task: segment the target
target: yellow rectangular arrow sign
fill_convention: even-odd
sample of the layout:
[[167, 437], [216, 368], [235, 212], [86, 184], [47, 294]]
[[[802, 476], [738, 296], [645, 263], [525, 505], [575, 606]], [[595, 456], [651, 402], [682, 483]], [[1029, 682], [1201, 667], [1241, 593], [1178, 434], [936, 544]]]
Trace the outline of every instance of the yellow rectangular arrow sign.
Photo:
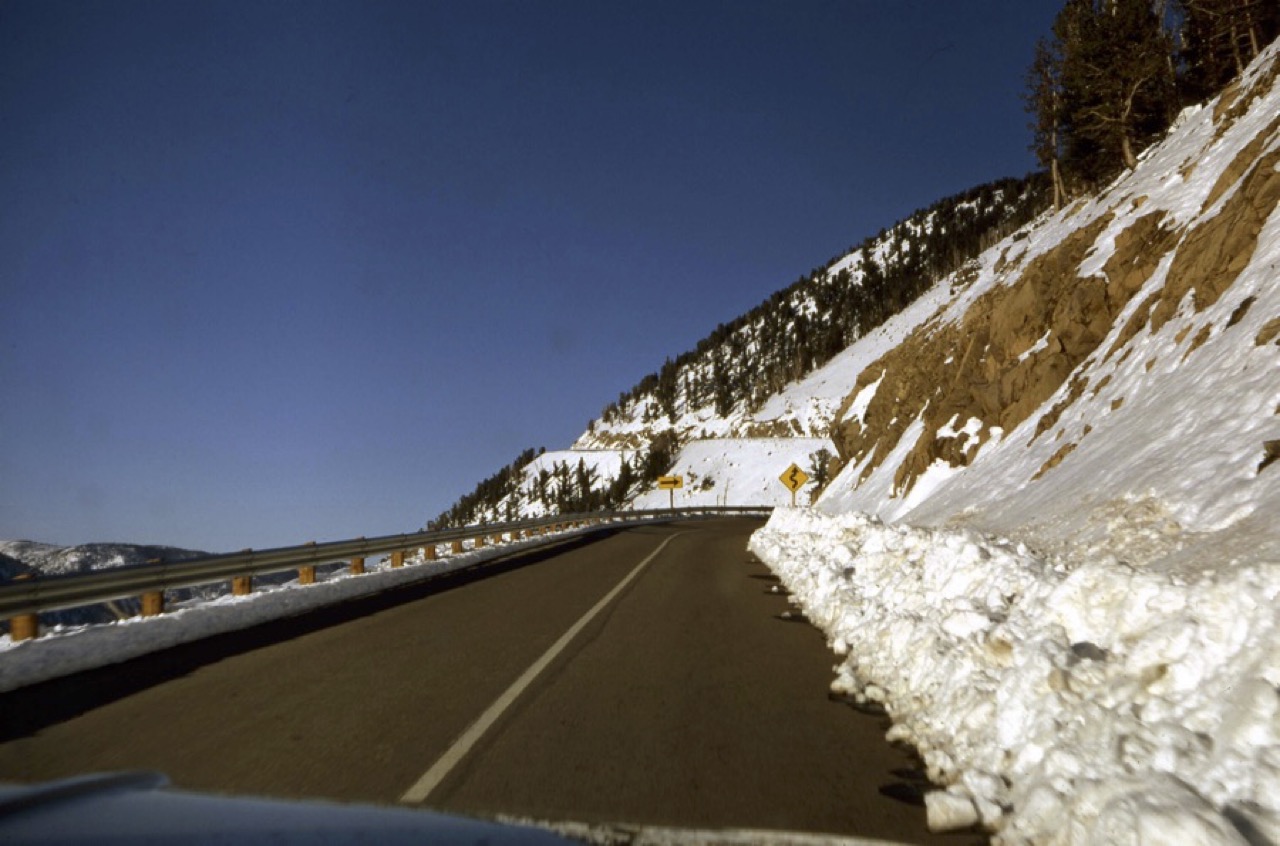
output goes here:
[[663, 476], [658, 478], [657, 483], [659, 489], [668, 490], [679, 489], [683, 487], [683, 476]]

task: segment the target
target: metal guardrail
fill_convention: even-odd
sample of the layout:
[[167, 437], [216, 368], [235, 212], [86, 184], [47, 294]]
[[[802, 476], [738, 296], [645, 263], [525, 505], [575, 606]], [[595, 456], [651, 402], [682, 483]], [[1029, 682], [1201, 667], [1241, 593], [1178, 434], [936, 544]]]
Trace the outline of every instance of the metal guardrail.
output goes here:
[[[28, 577], [0, 585], [0, 619], [10, 618], [15, 641], [36, 635], [34, 614], [100, 603], [127, 597], [161, 596], [154, 608], [163, 608], [163, 591], [347, 561], [363, 561], [364, 557], [431, 547], [455, 541], [508, 535], [521, 539], [533, 530], [578, 528], [587, 523], [598, 527], [659, 519], [688, 519], [701, 516], [759, 514], [771, 511], [772, 507], [720, 507], [711, 507], [569, 514], [497, 524], [489, 524], [450, 529], [275, 548], [261, 551], [249, 550], [170, 562], [161, 560], [84, 573]], [[17, 623], [22, 619], [25, 637], [19, 636]]]

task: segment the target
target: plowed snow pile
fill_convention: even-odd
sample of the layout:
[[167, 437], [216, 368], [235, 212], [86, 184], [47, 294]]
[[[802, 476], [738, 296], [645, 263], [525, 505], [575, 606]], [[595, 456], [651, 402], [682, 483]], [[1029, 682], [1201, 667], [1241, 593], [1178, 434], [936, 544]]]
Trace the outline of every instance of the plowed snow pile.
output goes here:
[[1167, 138], [1103, 194], [1047, 217], [985, 253], [971, 269], [939, 283], [935, 312], [911, 317], [899, 347], [867, 359], [835, 422], [835, 438], [844, 467], [812, 510], [779, 510], [751, 542], [842, 657], [835, 689], [884, 703], [895, 723], [891, 735], [918, 747], [940, 789], [927, 800], [932, 821], [943, 827], [981, 822], [1007, 843], [1280, 843], [1280, 442], [1280, 49], [1273, 45], [1219, 101], [1185, 113]]
[[1276, 610], [1280, 594], [1280, 568], [1275, 563], [1204, 569], [1193, 575], [1160, 567], [1134, 568], [1106, 558], [1072, 567], [1040, 559], [1021, 544], [984, 537], [973, 531], [916, 529], [887, 525], [866, 514], [831, 516], [786, 509], [753, 538], [752, 549], [772, 566], [843, 659], [833, 690], [886, 703], [895, 723], [890, 737], [916, 745], [936, 782], [953, 787], [928, 799], [934, 823], [980, 821], [997, 826], [1008, 841], [1126, 843], [1241, 842], [1227, 816], [1249, 819], [1276, 839], [1280, 792], [1280, 634]]

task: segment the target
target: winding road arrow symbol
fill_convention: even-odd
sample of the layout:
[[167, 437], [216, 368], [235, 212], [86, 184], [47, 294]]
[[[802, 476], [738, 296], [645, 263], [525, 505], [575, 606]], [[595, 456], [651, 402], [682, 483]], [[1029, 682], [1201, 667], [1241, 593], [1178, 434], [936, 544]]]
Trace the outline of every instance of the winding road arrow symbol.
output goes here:
[[793, 462], [783, 473], [780, 477], [780, 480], [793, 494], [809, 480], [808, 474]]

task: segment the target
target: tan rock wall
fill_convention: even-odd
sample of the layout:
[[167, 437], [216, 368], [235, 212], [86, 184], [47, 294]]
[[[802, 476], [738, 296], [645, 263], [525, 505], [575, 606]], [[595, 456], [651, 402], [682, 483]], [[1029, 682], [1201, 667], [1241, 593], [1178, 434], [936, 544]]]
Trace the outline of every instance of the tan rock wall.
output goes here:
[[[974, 302], [958, 323], [930, 320], [861, 374], [836, 419], [832, 434], [843, 464], [865, 462], [859, 482], [866, 479], [887, 457], [915, 419], [923, 421], [924, 430], [895, 471], [894, 495], [903, 496], [935, 459], [966, 467], [987, 434], [940, 437], [937, 433], [951, 421], [958, 430], [972, 417], [1009, 432], [1037, 412], [1065, 384], [1070, 384], [1066, 397], [1040, 416], [1035, 438], [1052, 429], [1066, 409], [1089, 388], [1090, 375], [1076, 371], [1111, 333], [1118, 318], [1173, 250], [1166, 282], [1134, 311], [1105, 356], [1127, 355], [1126, 345], [1143, 329], [1157, 331], [1185, 306], [1200, 312], [1219, 300], [1251, 260], [1263, 225], [1280, 201], [1280, 148], [1264, 154], [1280, 134], [1279, 117], [1224, 170], [1204, 207], [1208, 211], [1225, 195], [1221, 210], [1192, 227], [1176, 230], [1165, 215], [1155, 211], [1137, 218], [1115, 237], [1114, 247], [1101, 275], [1081, 278], [1078, 269], [1115, 218], [1108, 214], [1076, 230], [1060, 244], [1019, 268], [999, 267], [997, 284]], [[845, 417], [855, 396], [884, 375], [862, 423]], [[1211, 326], [1201, 326], [1182, 355], [1189, 356], [1213, 334]], [[1036, 475], [1051, 471], [1077, 444], [1067, 444]]]

